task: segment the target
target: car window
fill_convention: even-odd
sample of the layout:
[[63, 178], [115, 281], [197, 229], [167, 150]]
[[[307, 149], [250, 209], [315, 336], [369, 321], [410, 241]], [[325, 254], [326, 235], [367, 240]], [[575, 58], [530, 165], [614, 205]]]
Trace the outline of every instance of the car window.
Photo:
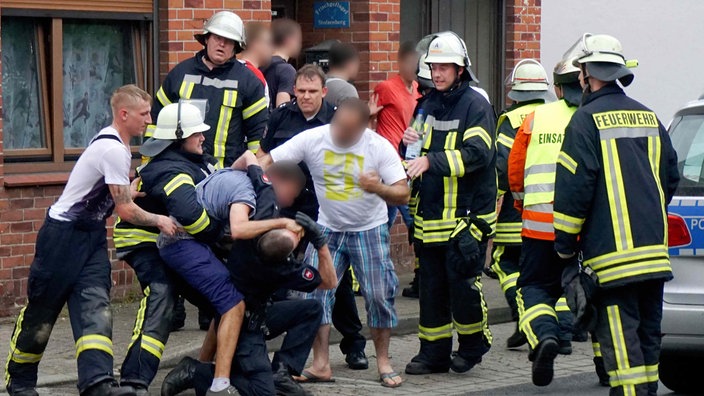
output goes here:
[[704, 196], [704, 115], [685, 115], [676, 118], [673, 122], [670, 133], [673, 145], [677, 153], [678, 159], [678, 168], [681, 178], [676, 194], [680, 196]]

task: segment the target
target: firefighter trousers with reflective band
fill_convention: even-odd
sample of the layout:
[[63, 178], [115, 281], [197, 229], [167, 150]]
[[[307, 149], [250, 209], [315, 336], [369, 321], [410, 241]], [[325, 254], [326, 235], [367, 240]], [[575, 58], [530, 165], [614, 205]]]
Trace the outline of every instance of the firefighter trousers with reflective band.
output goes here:
[[458, 332], [459, 354], [466, 358], [480, 357], [490, 349], [492, 339], [487, 322], [487, 308], [482, 291], [481, 274], [487, 247], [486, 242], [479, 245], [481, 264], [469, 275], [457, 274], [456, 264], [447, 259], [447, 246], [430, 247], [422, 246], [417, 250], [419, 254], [419, 282], [420, 305], [419, 336], [421, 344], [420, 351], [414, 360], [432, 367], [449, 368], [452, 350], [453, 328]]
[[35, 257], [30, 268], [27, 291], [29, 303], [21, 310], [11, 337], [5, 380], [9, 390], [16, 391], [36, 387], [38, 365], [48, 342], [54, 324], [65, 303], [67, 303], [75, 343], [78, 375], [78, 389], [82, 392], [94, 384], [113, 378], [112, 319], [109, 296], [111, 284], [111, 267], [108, 255], [105, 222], [99, 222], [79, 225], [75, 222], [63, 222], [47, 217], [37, 236]]
[[521, 270], [517, 283], [517, 301], [519, 313], [519, 328], [525, 335], [531, 347], [535, 349], [540, 342], [548, 338], [553, 338], [557, 340], [571, 340], [572, 334], [573, 316], [569, 309], [563, 296], [563, 290], [561, 283], [563, 264], [555, 251], [553, 242], [531, 238], [523, 237], [523, 242], [521, 256]]
[[492, 251], [492, 269], [498, 275], [498, 279], [508, 304], [511, 310], [513, 321], [518, 320], [518, 309], [516, 301], [516, 283], [519, 276], [520, 269], [519, 264], [521, 249], [521, 245], [498, 245], [494, 244]]
[[650, 280], [613, 288], [600, 289], [595, 300], [598, 312], [596, 335], [600, 344], [605, 368], [610, 378], [610, 396], [624, 395], [629, 396], [656, 395], [658, 384], [658, 366], [661, 343], [661, 329], [663, 290], [663, 280]]
[[160, 256], [157, 247], [153, 246], [136, 249], [124, 257], [125, 261], [133, 268], [142, 288], [144, 296], [140, 303], [129, 348], [121, 369], [121, 383], [138, 385], [148, 387], [156, 374], [167, 341], [169, 336], [175, 301], [174, 291], [170, 280], [167, 274], [167, 268]]

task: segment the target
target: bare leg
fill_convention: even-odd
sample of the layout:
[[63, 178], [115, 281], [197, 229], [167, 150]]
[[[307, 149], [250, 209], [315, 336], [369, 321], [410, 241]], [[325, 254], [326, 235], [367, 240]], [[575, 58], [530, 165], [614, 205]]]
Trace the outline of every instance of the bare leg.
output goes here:
[[[391, 329], [387, 328], [370, 328], [370, 330], [376, 351], [378, 371], [380, 375], [386, 374], [394, 372], [389, 357], [389, 348], [391, 332]], [[394, 377], [383, 380], [391, 385], [395, 384], [399, 384], [403, 382], [402, 378], [399, 376], [394, 376]]]
[[210, 327], [205, 337], [198, 357], [199, 361], [204, 362], [212, 362], [216, 352], [217, 344], [217, 337], [215, 327], [215, 320], [211, 320]]
[[244, 302], [241, 302], [231, 309], [222, 316], [220, 322], [217, 332], [217, 340], [215, 370], [214, 378], [230, 378], [231, 366], [243, 321], [245, 306]]
[[[304, 370], [321, 379], [332, 379], [332, 372], [329, 360], [329, 347], [330, 325], [321, 325], [318, 331], [317, 336], [313, 344], [313, 362], [311, 367]], [[302, 376], [294, 378], [300, 382], [305, 382], [306, 378]]]

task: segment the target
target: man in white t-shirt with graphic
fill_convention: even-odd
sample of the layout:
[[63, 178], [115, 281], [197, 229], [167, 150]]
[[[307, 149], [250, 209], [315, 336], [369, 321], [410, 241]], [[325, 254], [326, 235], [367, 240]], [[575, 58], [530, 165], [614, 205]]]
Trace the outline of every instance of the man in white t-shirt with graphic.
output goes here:
[[129, 176], [131, 161], [130, 140], [141, 135], [150, 122], [151, 97], [144, 91], [132, 84], [117, 89], [112, 96], [113, 123], [99, 132], [79, 158], [58, 201], [51, 206], [37, 237], [34, 259], [30, 267], [27, 290], [28, 304], [19, 314], [11, 339], [5, 380], [9, 395], [35, 396], [38, 366], [49, 339], [52, 328], [66, 302], [75, 341], [78, 376], [78, 389], [81, 396], [135, 396], [135, 390], [130, 386], [119, 387], [113, 377], [112, 319], [109, 294], [112, 283], [106, 236], [106, 219], [111, 216], [114, 208], [121, 218], [134, 224], [157, 227], [164, 233], [172, 235], [178, 228], [168, 217], [144, 211], [133, 202]]
[[[300, 133], [261, 159], [264, 167], [273, 161], [289, 160], [305, 162], [311, 173], [320, 207], [319, 222], [323, 227], [336, 268], [339, 280], [350, 264], [361, 285], [361, 290], [366, 302], [368, 322], [375, 346], [381, 385], [389, 387], [401, 386], [402, 379], [391, 367], [388, 352], [391, 328], [398, 325], [394, 302], [398, 281], [390, 255], [387, 205], [405, 205], [409, 199], [409, 190], [404, 169], [396, 151], [387, 140], [366, 128], [369, 117], [369, 109], [366, 103], [356, 98], [350, 98], [341, 102], [331, 124]], [[312, 366], [303, 372], [298, 382], [319, 382], [332, 380], [328, 349], [331, 315], [336, 290], [312, 292], [305, 297], [319, 300], [323, 304], [324, 316], [313, 348], [314, 358]], [[317, 254], [310, 248], [306, 257], [312, 265], [317, 266]]]

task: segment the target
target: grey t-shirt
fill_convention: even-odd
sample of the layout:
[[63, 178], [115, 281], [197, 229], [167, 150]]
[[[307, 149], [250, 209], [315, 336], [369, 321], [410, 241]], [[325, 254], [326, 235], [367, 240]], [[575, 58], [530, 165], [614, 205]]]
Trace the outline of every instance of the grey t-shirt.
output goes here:
[[246, 172], [229, 168], [219, 170], [197, 184], [196, 189], [197, 198], [199, 202], [210, 216], [226, 224], [229, 224], [229, 213], [230, 205], [237, 203], [242, 203], [251, 207], [252, 211], [250, 217], [254, 215], [256, 208], [256, 195], [252, 184]]
[[357, 90], [354, 85], [343, 79], [335, 77], [331, 77], [326, 80], [326, 87], [328, 88], [328, 92], [325, 98], [327, 102], [337, 107], [341, 101], [350, 97], [358, 98], [359, 96]]

